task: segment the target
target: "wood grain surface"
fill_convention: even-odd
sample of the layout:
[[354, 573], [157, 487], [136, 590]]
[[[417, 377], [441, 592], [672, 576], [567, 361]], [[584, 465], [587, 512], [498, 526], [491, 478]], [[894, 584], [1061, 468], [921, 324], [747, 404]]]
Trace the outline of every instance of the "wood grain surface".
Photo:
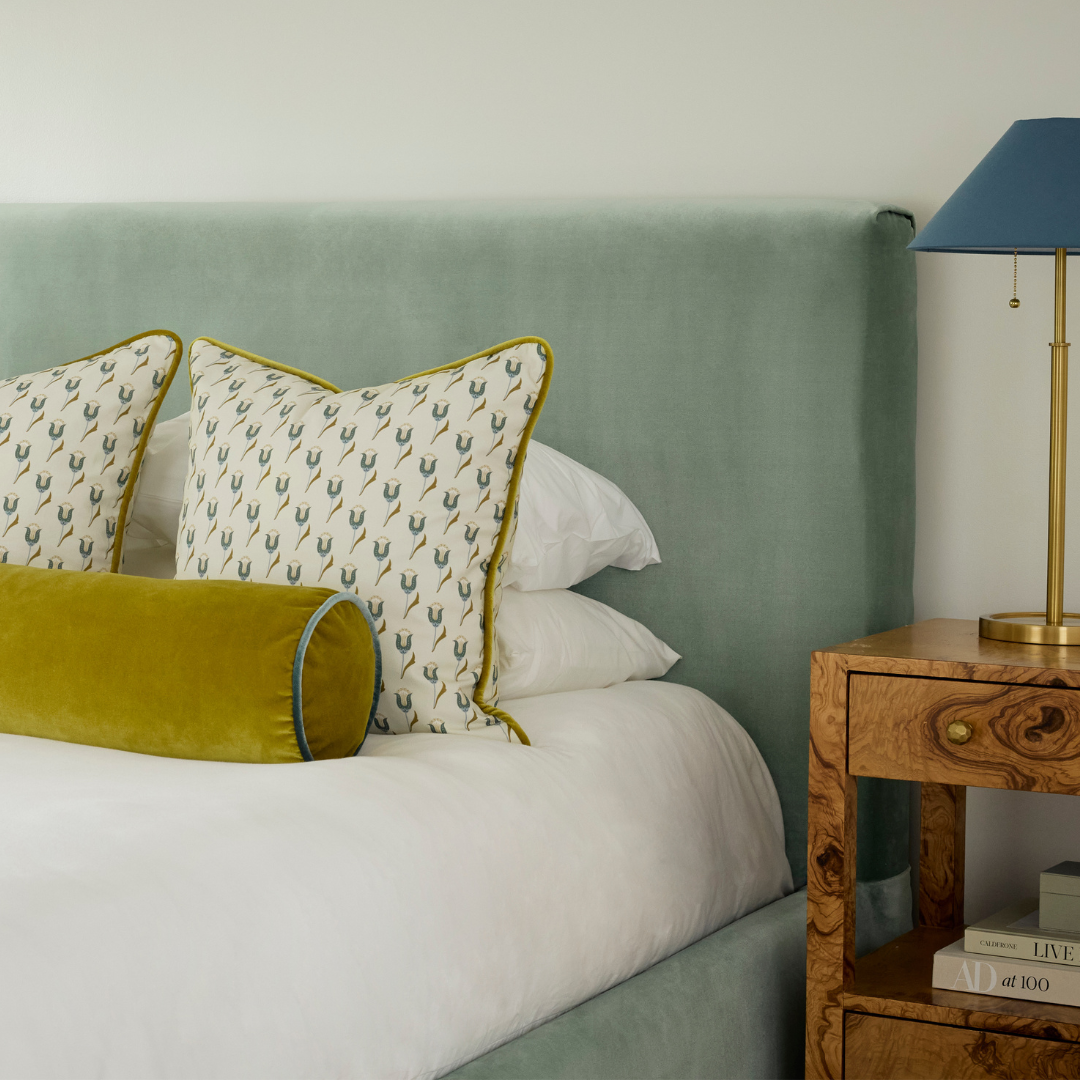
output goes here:
[[843, 1074], [843, 990], [854, 978], [854, 918], [857, 781], [847, 773], [847, 668], [841, 656], [818, 652], [812, 657], [811, 676], [808, 860], [807, 992], [806, 1075], [812, 1078], [840, 1078]]
[[[849, 741], [849, 768], [854, 774], [974, 786], [1080, 794], [1080, 690], [977, 682], [852, 674], [850, 682]], [[958, 746], [945, 735], [950, 722], [965, 721], [974, 729], [970, 740]]]
[[962, 927], [964, 922], [964, 898], [966, 787], [925, 782], [921, 785], [921, 801], [919, 888], [919, 923], [924, 926], [948, 928]]
[[[1080, 1077], [1080, 1008], [932, 989], [933, 952], [959, 938], [962, 923], [966, 785], [1080, 794], [1080, 651], [980, 640], [977, 622], [934, 620], [814, 653], [812, 660], [809, 827], [806, 1075], [810, 1077]], [[921, 781], [920, 927], [854, 962], [854, 899], [856, 774]], [[962, 745], [949, 742], [945, 729], [957, 718], [971, 725], [974, 736]]]
[[978, 621], [966, 620], [933, 619], [832, 647], [821, 651], [847, 655], [851, 670], [878, 671], [946, 678], [981, 679], [989, 677], [991, 681], [1069, 686], [1080, 686], [1080, 648], [1044, 646], [997, 641], [978, 637]]
[[960, 1028], [921, 1024], [899, 1019], [851, 1013], [846, 1018], [845, 1068], [847, 1077], [907, 1080], [1010, 1080], [1023, 1077], [1074, 1079], [1080, 1075], [1080, 1045]]
[[856, 962], [854, 985], [844, 993], [844, 1009], [954, 1026], [968, 1027], [1070, 1042], [1080, 1042], [1080, 1008], [1069, 1006], [935, 989], [931, 986], [933, 953], [961, 937], [961, 929], [917, 928]]

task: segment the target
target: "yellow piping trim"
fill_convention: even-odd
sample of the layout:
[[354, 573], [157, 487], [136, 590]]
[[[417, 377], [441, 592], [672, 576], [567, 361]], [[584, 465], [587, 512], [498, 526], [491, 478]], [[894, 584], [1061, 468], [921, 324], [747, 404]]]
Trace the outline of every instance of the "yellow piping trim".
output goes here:
[[319, 377], [240, 349], [208, 337], [201, 337], [192, 341], [188, 351], [189, 377], [189, 388], [194, 392], [191, 383], [191, 353], [196, 343], [204, 341], [225, 351], [246, 359], [301, 378], [318, 385], [334, 393], [343, 393], [341, 389]]
[[548, 393], [553, 367], [553, 353], [546, 339], [528, 336], [513, 339], [462, 360], [423, 372], [410, 378], [418, 378], [458, 368], [474, 360], [497, 353], [520, 344], [535, 343], [544, 348], [547, 358], [537, 402], [525, 426], [520, 440], [507, 494], [507, 512], [491, 556], [485, 588], [484, 617], [484, 659], [479, 680], [474, 691], [474, 701], [485, 714], [494, 716], [512, 729], [524, 745], [532, 745], [521, 727], [509, 714], [486, 702], [485, 693], [490, 678], [495, 639], [494, 618], [494, 593], [498, 564], [505, 547], [510, 527], [513, 522], [518, 492], [528, 443]]
[[[544, 349], [547, 359], [536, 404], [523, 430], [507, 494], [507, 510], [491, 556], [485, 586], [484, 617], [484, 660], [474, 694], [474, 701], [485, 714], [493, 716], [503, 722], [516, 734], [523, 745], [532, 745], [521, 727], [510, 715], [486, 702], [484, 693], [491, 674], [493, 652], [495, 647], [494, 608], [493, 602], [498, 564], [505, 547], [510, 527], [513, 522], [526, 448], [547, 396], [553, 368], [553, 353], [547, 341], [541, 337], [526, 336], [513, 339], [463, 359], [393, 381], [400, 383], [456, 369], [475, 360], [498, 353], [521, 344], [535, 343]], [[335, 393], [343, 392], [328, 382], [310, 374], [244, 351], [207, 337], [201, 337], [192, 342], [189, 348], [189, 382], [191, 350], [198, 341], [206, 341], [226, 351], [315, 383]]]
[[162, 403], [170, 387], [183, 355], [182, 341], [177, 335], [169, 331], [158, 329], [138, 334], [96, 353], [57, 365], [61, 367], [88, 361], [107, 354], [147, 337], [160, 336], [171, 338], [175, 343], [174, 357], [162, 387], [155, 398], [139, 441], [128, 482], [117, 517], [117, 537], [109, 573], [118, 573], [122, 557], [122, 548], [128, 513], [146, 448]]

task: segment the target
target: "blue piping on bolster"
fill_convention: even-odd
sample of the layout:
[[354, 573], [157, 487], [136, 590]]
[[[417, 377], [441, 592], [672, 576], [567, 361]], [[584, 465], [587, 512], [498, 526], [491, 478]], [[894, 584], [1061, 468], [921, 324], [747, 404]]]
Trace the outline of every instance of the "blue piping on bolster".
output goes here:
[[304, 659], [309, 642], [317, 626], [325, 614], [339, 602], [351, 602], [360, 609], [372, 635], [375, 663], [373, 698], [364, 738], [375, 715], [380, 698], [382, 678], [381, 650], [377, 630], [367, 605], [351, 592], [339, 592], [328, 598], [310, 617], [301, 635], [294, 659], [292, 683], [294, 729], [298, 747], [305, 761], [314, 760], [306, 738], [302, 709], [302, 678]]

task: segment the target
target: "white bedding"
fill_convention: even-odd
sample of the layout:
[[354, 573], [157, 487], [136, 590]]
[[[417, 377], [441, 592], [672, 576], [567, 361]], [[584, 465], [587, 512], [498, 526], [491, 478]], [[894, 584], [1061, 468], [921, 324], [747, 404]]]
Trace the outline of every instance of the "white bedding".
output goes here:
[[674, 684], [636, 683], [516, 701], [511, 709], [535, 743], [532, 748], [442, 735], [371, 736], [360, 759], [266, 766], [179, 761], [14, 736], [0, 738], [0, 1077], [436, 1077], [643, 969], [722, 925], [790, 891], [779, 806], [765, 766], [743, 729], [701, 693]]

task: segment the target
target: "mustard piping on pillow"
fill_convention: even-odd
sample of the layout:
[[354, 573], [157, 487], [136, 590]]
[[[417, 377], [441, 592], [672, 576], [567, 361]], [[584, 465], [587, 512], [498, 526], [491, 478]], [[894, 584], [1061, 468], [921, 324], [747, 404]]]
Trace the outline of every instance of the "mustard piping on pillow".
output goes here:
[[[528, 444], [547, 397], [553, 368], [553, 354], [549, 343], [543, 338], [523, 335], [459, 360], [392, 381], [399, 383], [457, 369], [471, 362], [523, 344], [534, 343], [545, 351], [546, 361], [536, 404], [522, 432], [507, 492], [507, 507], [515, 507]], [[494, 594], [499, 561], [505, 549], [513, 514], [507, 514], [500, 527], [485, 580], [484, 623], [484, 659], [473, 695], [474, 702], [482, 712], [503, 722], [515, 733], [523, 746], [532, 744], [516, 720], [503, 710], [489, 704], [485, 695], [491, 675], [493, 653], [496, 646], [493, 612]], [[227, 352], [304, 379], [335, 393], [343, 392], [338, 387], [318, 377], [206, 336], [199, 336], [189, 345], [189, 385], [191, 381], [191, 351], [196, 341], [204, 341]]]

